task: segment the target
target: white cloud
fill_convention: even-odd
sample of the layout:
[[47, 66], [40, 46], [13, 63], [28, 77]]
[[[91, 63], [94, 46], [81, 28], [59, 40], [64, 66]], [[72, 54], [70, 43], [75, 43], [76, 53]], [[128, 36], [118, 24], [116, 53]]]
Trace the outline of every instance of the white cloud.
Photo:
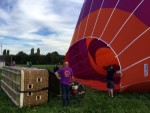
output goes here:
[[[12, 5], [12, 9], [9, 11], [7, 11], [0, 6], [0, 22], [3, 20], [6, 22], [2, 24], [0, 23], [0, 41], [2, 41], [2, 37], [5, 36], [9, 37], [8, 39], [9, 41], [11, 37], [13, 37], [21, 39], [25, 39], [29, 41], [24, 42], [20, 42], [20, 45], [17, 41], [12, 44], [6, 44], [8, 45], [3, 47], [10, 49], [12, 53], [17, 53], [17, 52], [22, 50], [28, 53], [30, 52], [30, 47], [26, 47], [22, 44], [28, 44], [36, 48], [37, 47], [41, 48], [41, 53], [43, 49], [43, 54], [47, 53], [48, 52], [57, 51], [61, 54], [65, 54], [67, 51], [70, 44], [71, 40], [77, 20], [83, 3], [83, 0], [35, 0], [16, 0], [16, 2], [12, 4], [12, 1], [10, 4], [10, 0], [9, 1], [9, 5]], [[39, 35], [37, 34], [33, 34], [33, 32], [35, 32], [44, 27], [45, 29], [45, 27], [55, 32], [56, 33], [46, 36]], [[31, 41], [34, 39], [42, 41], [38, 42], [40, 41], [35, 42]], [[3, 40], [4, 44], [6, 43], [5, 40]], [[17, 43], [16, 45], [14, 44]]]

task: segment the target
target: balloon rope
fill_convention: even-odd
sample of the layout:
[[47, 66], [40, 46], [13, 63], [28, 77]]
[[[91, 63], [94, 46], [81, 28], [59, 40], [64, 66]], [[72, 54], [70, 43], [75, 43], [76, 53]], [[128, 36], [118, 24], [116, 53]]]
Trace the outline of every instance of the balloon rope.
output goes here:
[[83, 37], [85, 37], [86, 29], [87, 31], [88, 22], [90, 17], [90, 13], [92, 8], [93, 2], [95, 0], [92, 0], [89, 11], [88, 16], [86, 23], [85, 29], [84, 32]]
[[85, 1], [87, 0], [84, 0], [83, 9], [81, 16], [80, 22], [79, 25], [80, 23], [79, 28], [77, 34], [76, 43], [78, 40], [79, 34], [81, 26], [81, 21], [82, 21], [85, 8], [86, 1], [85, 3]]
[[109, 23], [116, 9], [116, 8], [118, 5], [120, 1], [121, 0], [118, 0], [110, 16], [102, 32], [99, 38], [100, 39], [101, 39]]
[[137, 37], [129, 44], [117, 55], [118, 57], [126, 50], [136, 41], [143, 35], [148, 31], [150, 30], [150, 27], [148, 28]]
[[123, 72], [138, 64], [146, 60], [150, 59], [150, 56], [147, 57], [136, 62], [127, 67], [122, 70]]
[[145, 1], [143, 0], [142, 0], [134, 10], [129, 16], [121, 27], [116, 34], [109, 44], [110, 45], [111, 45], [120, 32], [129, 20], [137, 9], [140, 8], [138, 7], [142, 5], [141, 4]]
[[103, 0], [100, 6], [98, 14], [95, 22], [93, 30], [91, 35], [92, 37], [97, 24], [101, 11], [102, 7], [104, 3], [104, 0]]

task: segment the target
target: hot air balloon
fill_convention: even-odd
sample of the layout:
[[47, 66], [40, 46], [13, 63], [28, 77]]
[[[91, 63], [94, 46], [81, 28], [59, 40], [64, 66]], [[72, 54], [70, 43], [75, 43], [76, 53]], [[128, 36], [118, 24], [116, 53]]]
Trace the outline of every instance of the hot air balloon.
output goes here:
[[143, 92], [150, 91], [150, 78], [149, 74], [150, 56], [150, 0], [85, 0], [77, 23], [73, 37], [71, 42], [70, 47], [66, 55], [66, 60], [68, 60], [74, 72], [75, 77], [89, 87], [104, 91], [106, 91], [106, 70], [109, 65], [114, 65], [116, 70], [121, 70], [121, 75], [117, 74], [115, 76], [115, 91], [120, 92], [120, 91], [137, 92]]

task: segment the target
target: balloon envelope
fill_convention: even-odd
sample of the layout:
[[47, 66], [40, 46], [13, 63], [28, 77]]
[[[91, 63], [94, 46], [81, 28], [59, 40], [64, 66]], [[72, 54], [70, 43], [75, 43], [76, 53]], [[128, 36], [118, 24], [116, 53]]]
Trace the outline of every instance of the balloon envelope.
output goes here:
[[150, 2], [149, 0], [85, 0], [80, 14], [74, 34], [72, 40], [70, 47], [66, 55], [66, 60], [68, 60], [72, 69], [73, 69], [75, 77], [83, 82], [84, 84], [93, 88], [105, 91], [107, 90], [106, 85], [106, 71], [109, 65], [113, 65], [116, 70], [121, 70], [122, 74], [115, 74], [115, 91], [119, 91], [140, 92], [150, 91], [150, 78], [149, 74], [150, 56], [150, 44], [149, 46], [150, 38], [150, 14], [149, 16], [150, 8], [149, 6]]

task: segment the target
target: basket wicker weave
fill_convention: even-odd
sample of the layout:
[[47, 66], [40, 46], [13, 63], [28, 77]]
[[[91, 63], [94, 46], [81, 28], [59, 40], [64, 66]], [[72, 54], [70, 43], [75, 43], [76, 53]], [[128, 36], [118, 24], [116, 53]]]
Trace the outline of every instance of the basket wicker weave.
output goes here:
[[1, 87], [5, 93], [6, 93], [16, 106], [20, 107], [20, 108], [24, 107], [33, 106], [41, 104], [47, 103], [48, 99], [48, 78], [49, 74], [47, 70], [43, 69], [30, 68], [20, 67], [4, 67], [2, 72]]

